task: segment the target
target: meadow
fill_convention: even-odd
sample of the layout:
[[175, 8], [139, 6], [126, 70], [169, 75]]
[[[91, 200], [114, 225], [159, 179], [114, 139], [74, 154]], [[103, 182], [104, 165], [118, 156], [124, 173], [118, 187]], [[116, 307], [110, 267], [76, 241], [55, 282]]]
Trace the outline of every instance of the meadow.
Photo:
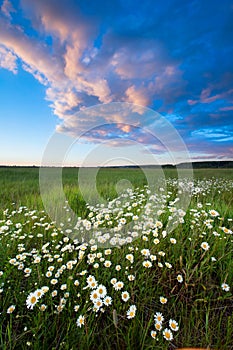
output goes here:
[[[115, 168], [101, 169], [96, 179], [99, 195], [106, 200], [104, 204], [99, 204], [98, 199], [90, 197], [90, 202], [86, 203], [77, 184], [78, 168], [66, 168], [63, 172], [63, 184], [67, 202], [78, 217], [76, 231], [73, 240], [65, 228], [67, 223], [54, 223], [44, 210], [40, 193], [38, 168], [2, 168], [0, 170], [0, 348], [4, 350], [13, 349], [136, 349], [174, 349], [186, 346], [207, 347], [220, 350], [233, 349], [233, 235], [233, 169], [195, 169], [193, 182], [189, 180], [180, 187], [176, 171], [172, 169], [165, 169], [167, 188], [161, 188], [155, 193], [147, 185], [147, 179], [140, 169]], [[191, 193], [191, 201], [185, 210], [179, 207], [179, 198], [184, 195], [187, 187]], [[122, 178], [131, 182], [131, 187], [118, 194], [116, 186]], [[88, 194], [92, 169], [86, 179], [85, 190]], [[96, 234], [87, 241], [83, 240], [94, 227]], [[156, 176], [156, 170], [150, 169], [150, 177]], [[168, 229], [171, 222], [175, 223], [173, 231]]]

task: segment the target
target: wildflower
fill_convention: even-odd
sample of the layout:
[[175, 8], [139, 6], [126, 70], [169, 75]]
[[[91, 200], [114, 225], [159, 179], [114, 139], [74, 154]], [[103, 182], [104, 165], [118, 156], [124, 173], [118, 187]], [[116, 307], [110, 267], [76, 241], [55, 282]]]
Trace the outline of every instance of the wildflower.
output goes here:
[[108, 268], [109, 267], [112, 265], [112, 262], [108, 260], [105, 260], [104, 265], [104, 266]]
[[49, 282], [53, 285], [54, 285], [58, 283], [58, 280], [57, 279], [53, 279]]
[[12, 305], [8, 307], [7, 312], [9, 314], [13, 313], [13, 312], [15, 309], [15, 305]]
[[164, 321], [164, 317], [162, 313], [158, 312], [156, 312], [156, 315], [155, 313], [154, 318], [155, 322], [162, 323]]
[[40, 307], [41, 312], [42, 311], [45, 311], [47, 307], [45, 304], [42, 304]]
[[222, 290], [226, 291], [226, 292], [230, 290], [230, 286], [228, 284], [224, 283], [221, 285]]
[[49, 288], [50, 287], [44, 286], [40, 289], [42, 289], [44, 293], [48, 292]]
[[128, 292], [127, 291], [123, 291], [125, 292], [122, 292], [121, 296], [123, 301], [126, 302], [129, 300], [129, 296], [130, 297]]
[[89, 286], [89, 282], [90, 283], [94, 281], [96, 281], [94, 276], [90, 275], [86, 278], [86, 280]]
[[51, 293], [52, 297], [58, 296], [57, 295], [57, 290], [55, 290]]
[[79, 281], [77, 280], [75, 280], [74, 283], [75, 286], [79, 286]]
[[170, 319], [169, 322], [169, 327], [174, 331], [178, 331], [179, 327], [178, 328], [178, 323], [174, 320]]
[[115, 271], [120, 271], [121, 269], [121, 265], [116, 265], [115, 269], [117, 270]]
[[168, 341], [173, 339], [173, 335], [171, 331], [167, 328], [163, 331], [163, 335], [166, 340], [168, 340]]
[[34, 292], [38, 299], [39, 299], [44, 295], [44, 291], [42, 289], [38, 289]]
[[106, 296], [107, 292], [107, 291], [105, 286], [101, 284], [101, 286], [100, 284], [96, 290], [100, 297], [103, 298]]
[[98, 292], [96, 291], [98, 290], [95, 290], [91, 292], [90, 296], [90, 300], [93, 302], [94, 302], [100, 298], [100, 296]]
[[131, 305], [128, 311], [127, 312], [127, 318], [130, 319], [134, 318], [136, 313], [136, 306], [135, 305]]
[[184, 282], [183, 281], [183, 277], [180, 273], [178, 276], [177, 274], [177, 281], [180, 283]]
[[209, 213], [212, 217], [215, 217], [221, 215], [215, 210], [210, 210]]
[[135, 280], [135, 276], [133, 275], [128, 275], [128, 280], [130, 281], [134, 281]]
[[150, 255], [150, 257], [151, 261], [155, 261], [157, 259], [156, 255]]
[[171, 268], [172, 268], [172, 265], [170, 264], [171, 263], [165, 262], [166, 267]]
[[64, 308], [64, 303], [61, 302], [60, 304], [56, 306], [57, 310], [58, 313], [62, 312], [62, 311]]
[[133, 254], [127, 254], [126, 257], [126, 259], [130, 261], [132, 264], [134, 260], [134, 258]]
[[173, 244], [176, 244], [176, 239], [174, 238], [170, 238], [170, 242]]
[[30, 274], [32, 270], [29, 268], [25, 268], [24, 271], [24, 273], [29, 274]]
[[166, 304], [167, 302], [167, 298], [166, 298], [162, 296], [160, 297], [160, 301], [162, 304]]
[[122, 289], [124, 285], [124, 283], [120, 281], [116, 282], [114, 285], [114, 289], [117, 290], [117, 291]]
[[108, 296], [106, 296], [103, 301], [106, 306], [108, 306], [112, 304], [112, 298]]
[[112, 278], [110, 281], [113, 286], [117, 281], [117, 279], [116, 278]]
[[162, 323], [160, 322], [155, 322], [155, 328], [158, 332], [159, 331], [162, 329]]
[[81, 305], [75, 305], [74, 307], [74, 311], [77, 312], [79, 310], [80, 306]]
[[151, 336], [154, 340], [155, 339], [157, 334], [156, 331], [152, 330], [151, 332]]
[[33, 309], [36, 303], [38, 302], [38, 298], [36, 294], [34, 293], [30, 293], [26, 300], [26, 304], [28, 309]]
[[152, 264], [149, 260], [145, 260], [143, 263], [143, 266], [147, 268], [149, 268], [153, 265]]
[[147, 257], [151, 254], [150, 253], [149, 249], [142, 249], [141, 252], [142, 255]]
[[209, 248], [209, 244], [206, 242], [202, 242], [201, 247], [203, 250], [207, 251]]
[[81, 315], [80, 315], [77, 320], [76, 322], [77, 326], [81, 328], [85, 323], [85, 317]]
[[103, 303], [101, 299], [99, 299], [95, 301], [94, 304], [94, 308], [98, 309], [97, 310], [97, 311], [102, 307]]

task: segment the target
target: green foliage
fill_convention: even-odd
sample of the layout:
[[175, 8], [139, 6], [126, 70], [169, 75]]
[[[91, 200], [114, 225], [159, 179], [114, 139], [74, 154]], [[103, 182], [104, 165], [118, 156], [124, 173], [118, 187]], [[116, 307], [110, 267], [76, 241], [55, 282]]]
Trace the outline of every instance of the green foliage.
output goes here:
[[[233, 310], [232, 306], [233, 256], [232, 250], [233, 188], [232, 169], [195, 170], [195, 186], [202, 190], [193, 194], [190, 205], [184, 218], [171, 234], [162, 236], [169, 214], [170, 202], [176, 195], [171, 181], [167, 182], [171, 195], [166, 200], [165, 210], [158, 219], [164, 226], [157, 228], [159, 243], [153, 243], [156, 236], [152, 229], [131, 243], [118, 248], [112, 248], [111, 253], [106, 256], [106, 249], [99, 247], [95, 250], [90, 244], [85, 250], [84, 256], [80, 258], [81, 244], [75, 244], [62, 233], [62, 229], [50, 224], [50, 220], [43, 211], [43, 205], [40, 197], [38, 180], [39, 168], [0, 168], [0, 221], [0, 271], [4, 271], [0, 279], [0, 348], [4, 350], [23, 349], [85, 349], [171, 349], [184, 346], [210, 347], [212, 349], [228, 350], [233, 348]], [[96, 181], [100, 196], [110, 200], [118, 196], [116, 184], [123, 178], [130, 181], [133, 191], [147, 184], [146, 178], [140, 169], [101, 169], [98, 173]], [[64, 191], [70, 206], [83, 218], [87, 218], [91, 211], [94, 217], [99, 213], [86, 204], [77, 184], [78, 170], [73, 168], [63, 170]], [[94, 312], [86, 279], [89, 275], [93, 275], [98, 283], [104, 285], [112, 299], [112, 304], [104, 308], [104, 312]], [[170, 319], [177, 320], [180, 329], [173, 333], [174, 339], [168, 343], [159, 331], [157, 340], [153, 339], [150, 334], [155, 328], [154, 315], [158, 311], [164, 315], [166, 328]], [[49, 289], [32, 310], [27, 308], [26, 300], [30, 292], [47, 285]], [[54, 286], [50, 282], [61, 266], [76, 260], [71, 269], [66, 268]], [[149, 249], [151, 256], [156, 256], [151, 268], [145, 268], [142, 263], [149, 259], [140, 252], [144, 249]], [[124, 289], [116, 292], [111, 282], [112, 277], [124, 282]], [[132, 304], [137, 306], [135, 318], [127, 319], [127, 311]], [[165, 175], [169, 179], [178, 177], [174, 169], [165, 169]], [[85, 326], [77, 327], [76, 321], [79, 315], [85, 315]], [[121, 296], [122, 290], [127, 290], [130, 295], [129, 301], [123, 302]], [[97, 258], [91, 263], [88, 254], [100, 253], [104, 260]], [[92, 179], [91, 168], [86, 180], [86, 194]], [[18, 268], [22, 253], [27, 253], [23, 268]], [[60, 313], [57, 308], [61, 301], [65, 297], [65, 307]], [[49, 266], [54, 266], [53, 277], [46, 277]], [[230, 291], [224, 291], [221, 286], [224, 282], [230, 285]], [[157, 220], [154, 205], [149, 216]], [[94, 205], [99, 200], [90, 194], [90, 202]], [[133, 254], [134, 259], [133, 263], [126, 259], [126, 254]], [[205, 250], [200, 246], [204, 242], [208, 242], [210, 248]], [[6, 313], [10, 305], [16, 305], [12, 313]], [[109, 268], [104, 266], [105, 260], [110, 260], [112, 264]], [[160, 295], [168, 299], [167, 303], [161, 304]], [[30, 268], [31, 272], [26, 278], [24, 268]], [[69, 250], [62, 249], [70, 243], [74, 246]], [[177, 279], [178, 274], [183, 276], [183, 282], [179, 283]], [[135, 280], [129, 281], [129, 274], [135, 275]], [[156, 176], [156, 170], [150, 169], [151, 176]], [[54, 298], [51, 294], [55, 289], [59, 293]], [[127, 210], [122, 200], [123, 216]], [[42, 304], [46, 305], [46, 311], [39, 310]], [[39, 263], [34, 262], [37, 255], [41, 258]], [[73, 310], [75, 305], [81, 305], [78, 311]], [[210, 210], [217, 211], [219, 215], [210, 214]], [[137, 214], [137, 207], [132, 209], [133, 215]], [[63, 284], [67, 285], [66, 290], [60, 290]], [[176, 244], [171, 243], [170, 238], [175, 238]], [[166, 266], [165, 262], [172, 264], [171, 268]], [[117, 265], [121, 266], [120, 271], [115, 270]], [[78, 287], [74, 283], [75, 279], [79, 281]], [[60, 263], [56, 255], [63, 259]], [[65, 292], [69, 292], [69, 296], [64, 297]], [[137, 195], [133, 201], [139, 201]], [[164, 258], [159, 252], [165, 252]], [[10, 260], [16, 258], [16, 264]], [[99, 267], [93, 267], [98, 261]]]

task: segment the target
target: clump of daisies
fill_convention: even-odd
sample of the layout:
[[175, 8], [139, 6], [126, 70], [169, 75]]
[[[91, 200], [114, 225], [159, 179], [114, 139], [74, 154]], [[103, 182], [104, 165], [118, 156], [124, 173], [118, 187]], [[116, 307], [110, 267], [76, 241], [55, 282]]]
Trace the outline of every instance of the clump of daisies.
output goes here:
[[167, 322], [165, 322], [165, 318], [163, 314], [160, 312], [156, 312], [154, 315], [154, 327], [155, 329], [151, 331], [151, 337], [155, 339], [157, 339], [160, 333], [161, 334], [162, 334], [164, 338], [168, 341], [171, 341], [173, 338], [173, 332], [177, 332], [179, 329], [178, 323], [176, 320], [172, 319], [171, 319]]

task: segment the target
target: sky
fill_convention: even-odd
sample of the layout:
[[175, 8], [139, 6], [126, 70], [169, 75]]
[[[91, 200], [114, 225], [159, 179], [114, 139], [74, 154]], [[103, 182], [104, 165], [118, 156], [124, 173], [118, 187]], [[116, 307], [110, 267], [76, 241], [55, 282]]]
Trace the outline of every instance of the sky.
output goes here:
[[[171, 162], [172, 156], [175, 162], [188, 160], [183, 156], [182, 141], [187, 149], [191, 160], [233, 160], [233, 1], [227, 0], [222, 1], [212, 0], [199, 1], [171, 0], [157, 1], [105, 0], [0, 0], [0, 164], [11, 165], [40, 165], [48, 143], [54, 133], [77, 141], [66, 153], [64, 165], [87, 165], [136, 163]], [[173, 144], [169, 144], [171, 127], [177, 132]], [[160, 126], [167, 122], [166, 128]]]

